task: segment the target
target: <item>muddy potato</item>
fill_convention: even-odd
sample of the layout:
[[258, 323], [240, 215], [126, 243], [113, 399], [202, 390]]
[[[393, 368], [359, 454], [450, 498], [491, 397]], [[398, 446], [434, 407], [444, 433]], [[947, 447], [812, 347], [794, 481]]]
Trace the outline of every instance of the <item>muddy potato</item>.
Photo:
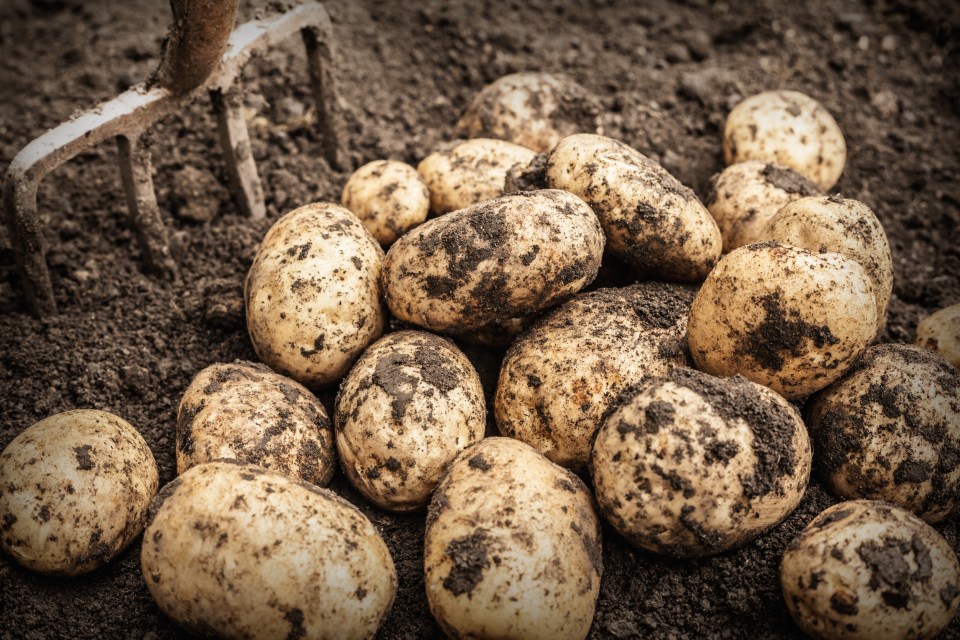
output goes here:
[[379, 279], [383, 251], [357, 218], [347, 210], [329, 203], [314, 203], [291, 211], [273, 225], [262, 242], [245, 282], [245, 294], [247, 326], [256, 353], [263, 362], [279, 373], [286, 375], [311, 388], [321, 388], [341, 379], [362, 351], [382, 334], [385, 322]]
[[569, 191], [584, 199], [596, 212], [606, 234], [609, 250], [632, 266], [639, 275], [672, 281], [701, 281], [720, 257], [722, 242], [717, 224], [692, 191], [684, 186], [660, 166], [639, 152], [618, 141], [598, 135], [578, 134], [563, 138], [549, 154], [546, 172], [547, 183], [552, 188]]
[[803, 631], [813, 637], [828, 640], [895, 640], [904, 638], [931, 639], [945, 629], [956, 612], [960, 596], [960, 565], [950, 545], [930, 526], [906, 511], [882, 502], [855, 500], [834, 505], [819, 514], [787, 548], [780, 567], [781, 588], [790, 613]]
[[49, 574], [72, 576], [91, 571], [112, 560], [140, 534], [144, 527], [148, 506], [158, 487], [158, 469], [150, 449], [137, 430], [119, 417], [99, 410], [81, 409], [53, 415], [29, 427], [11, 441], [0, 456], [0, 547], [16, 562], [31, 570]]
[[872, 340], [876, 329], [876, 305], [869, 277], [859, 263], [836, 253], [815, 254], [804, 250], [769, 242], [749, 245], [735, 250], [723, 258], [701, 287], [693, 303], [688, 324], [688, 343], [696, 367], [712, 375], [729, 376], [738, 373], [790, 399], [802, 398], [828, 385], [841, 376]]
[[434, 494], [428, 510], [424, 560], [427, 597], [431, 612], [449, 637], [469, 638], [582, 639], [587, 635], [594, 614], [602, 570], [600, 530], [589, 490], [576, 475], [549, 462], [529, 446], [511, 438], [488, 438], [464, 451], [452, 464]]
[[177, 419], [176, 470], [181, 474], [194, 465], [228, 457], [250, 463], [321, 486], [329, 482], [336, 466], [333, 433], [327, 413], [320, 401], [304, 387], [292, 380], [274, 373], [263, 365], [238, 361], [231, 364], [215, 364], [201, 371], [190, 384], [180, 402]]
[[937, 311], [921, 320], [917, 326], [916, 344], [924, 348], [936, 351], [949, 363], [956, 368], [960, 368], [960, 303]]
[[405, 233], [426, 220], [430, 205], [430, 193], [419, 173], [412, 167], [402, 162], [389, 160], [379, 160], [364, 165], [352, 174], [344, 188], [341, 199], [342, 205], [356, 215], [370, 234], [382, 245], [389, 245]]
[[162, 489], [153, 504], [141, 552], [142, 571], [150, 592], [164, 614], [195, 633], [228, 638], [371, 638], [390, 608], [397, 589], [397, 577], [389, 550], [371, 522], [356, 508], [332, 492], [250, 464], [224, 460], [194, 466]]

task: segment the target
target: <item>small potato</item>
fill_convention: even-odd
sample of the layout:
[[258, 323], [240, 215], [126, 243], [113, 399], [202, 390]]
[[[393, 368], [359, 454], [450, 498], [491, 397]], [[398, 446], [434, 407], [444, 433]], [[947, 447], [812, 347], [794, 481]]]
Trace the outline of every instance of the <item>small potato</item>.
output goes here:
[[686, 368], [674, 368], [663, 377], [651, 378], [624, 392], [605, 418], [596, 438], [591, 458], [591, 470], [598, 502], [606, 519], [634, 545], [656, 552], [680, 557], [715, 554], [747, 542], [780, 522], [797, 507], [807, 486], [811, 465], [811, 449], [806, 430], [796, 410], [777, 394], [742, 377], [720, 379]]
[[321, 486], [329, 483], [336, 466], [332, 428], [325, 407], [307, 389], [294, 381], [274, 373], [263, 365], [238, 361], [231, 364], [215, 364], [201, 371], [189, 385], [180, 403], [177, 420], [177, 471], [181, 474], [194, 465], [229, 458], [252, 463]]
[[511, 346], [502, 364], [496, 396], [496, 421], [500, 433], [527, 442], [553, 462], [578, 471], [588, 462], [592, 440], [604, 411], [622, 389], [646, 375], [662, 375], [671, 367], [691, 364], [686, 348], [686, 322], [695, 291], [692, 287], [649, 282], [620, 289], [604, 289], [576, 296], [541, 319]]
[[557, 640], [586, 638], [593, 618], [602, 570], [600, 528], [589, 490], [576, 475], [549, 462], [529, 446], [511, 438], [487, 438], [462, 453], [452, 464], [434, 494], [428, 511], [424, 558], [426, 591], [430, 610], [449, 638], [497, 639], [506, 638]]
[[336, 441], [343, 469], [351, 483], [369, 500], [379, 507], [393, 511], [409, 511], [424, 507], [446, 468], [461, 451], [484, 437], [486, 420], [484, 395], [479, 376], [466, 356], [449, 341], [426, 332], [400, 331], [383, 337], [368, 349], [343, 381], [336, 402]]
[[357, 509], [332, 492], [250, 464], [226, 460], [197, 465], [163, 488], [153, 503], [141, 553], [142, 571], [151, 595], [165, 614], [196, 634], [229, 638], [371, 638], [391, 607], [397, 588], [397, 577], [389, 550], [371, 522]]
[[960, 373], [936, 354], [912, 345], [887, 344], [870, 347], [843, 377], [813, 397], [807, 408], [807, 422], [818, 453], [817, 462], [828, 489], [838, 497], [880, 499], [909, 510], [931, 523], [939, 522], [953, 512], [960, 497]]
[[537, 153], [527, 148], [501, 140], [478, 138], [458, 143], [450, 149], [434, 152], [420, 163], [417, 170], [429, 188], [431, 209], [438, 214], [443, 214], [470, 206], [502, 195], [507, 172], [516, 164], [529, 164]]
[[825, 192], [834, 186], [845, 168], [846, 146], [841, 130], [831, 115], [814, 99], [795, 91], [780, 90], [761, 93], [747, 98], [734, 107], [726, 121], [723, 145], [726, 164], [730, 165], [749, 160], [769, 162], [790, 168], [809, 179]]
[[547, 183], [552, 188], [569, 191], [584, 199], [596, 212], [607, 238], [609, 251], [635, 268], [638, 275], [672, 281], [701, 281], [713, 267], [721, 253], [722, 241], [716, 222], [693, 193], [657, 164], [639, 152], [618, 141], [598, 135], [579, 134], [563, 138], [549, 154], [546, 172]]
[[330, 203], [315, 203], [290, 211], [273, 225], [262, 242], [245, 281], [245, 296], [247, 325], [253, 346], [260, 359], [277, 372], [290, 377], [310, 388], [318, 389], [340, 380], [363, 350], [382, 334], [385, 324], [379, 279], [384, 252], [357, 218], [347, 210]]
[[827, 640], [898, 640], [906, 638], [921, 640], [933, 638], [947, 628], [960, 602], [960, 565], [951, 547], [934, 529], [908, 512], [881, 502], [854, 500], [832, 506], [817, 516], [787, 548], [780, 569], [781, 588], [789, 611], [800, 628], [810, 636]]
[[117, 416], [100, 410], [82, 409], [53, 415], [29, 427], [12, 440], [0, 455], [0, 547], [15, 561], [30, 570], [48, 574], [72, 576], [91, 571], [105, 564], [121, 553], [143, 530], [150, 501], [157, 491], [159, 480], [157, 465], [147, 444], [135, 428]]
[[815, 254], [804, 250], [769, 242], [744, 246], [725, 256], [706, 280], [695, 298], [688, 323], [689, 349], [698, 369], [714, 375], [729, 376], [738, 373], [791, 399], [802, 398], [828, 385], [841, 376], [872, 340], [876, 330], [876, 303], [869, 277], [859, 263], [836, 253]]
[[580, 290], [595, 279], [602, 258], [604, 239], [600, 224], [588, 205], [572, 194], [554, 189], [500, 197], [427, 222], [403, 237], [391, 247], [384, 262], [382, 274], [388, 308], [399, 319], [434, 331], [462, 333], [535, 313], [561, 301]]
[[419, 173], [412, 167], [402, 162], [389, 160], [379, 160], [364, 165], [352, 174], [345, 186], [342, 195], [342, 205], [356, 215], [370, 234], [382, 245], [390, 245], [406, 232], [425, 221], [429, 213], [430, 193]]
[[916, 344], [924, 348], [936, 351], [949, 363], [956, 368], [960, 368], [960, 304], [956, 304], [937, 311], [921, 320], [917, 326]]

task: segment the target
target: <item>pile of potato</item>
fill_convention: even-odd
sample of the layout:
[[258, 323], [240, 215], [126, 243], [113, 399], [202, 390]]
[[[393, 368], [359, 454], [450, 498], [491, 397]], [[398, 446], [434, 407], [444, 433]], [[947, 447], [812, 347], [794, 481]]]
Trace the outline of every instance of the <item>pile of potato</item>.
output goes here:
[[[960, 374], [957, 370], [957, 306], [921, 322], [917, 345], [872, 344], [883, 330], [894, 275], [889, 244], [880, 223], [866, 204], [826, 193], [844, 170], [846, 146], [837, 123], [816, 100], [788, 90], [748, 97], [730, 113], [722, 145], [727, 164], [706, 204], [649, 156], [599, 133], [597, 100], [566, 77], [517, 73], [481, 91], [458, 125], [463, 136], [412, 167], [390, 159], [369, 163], [349, 177], [341, 204], [310, 203], [281, 217], [264, 237], [245, 283], [249, 335], [261, 363], [216, 363], [199, 373], [182, 398], [176, 422], [177, 478], [160, 490], [153, 456], [134, 428], [112, 415], [82, 410], [48, 418], [23, 432], [0, 456], [0, 543], [15, 560], [36, 571], [72, 575], [106, 563], [143, 530], [143, 577], [162, 611], [194, 632], [230, 637], [372, 637], [393, 603], [398, 580], [389, 551], [369, 518], [324, 487], [337, 466], [370, 504], [396, 513], [426, 509], [424, 576], [430, 611], [451, 638], [585, 638], [591, 626], [602, 575], [601, 518], [633, 545], [679, 558], [718, 554], [755, 539], [783, 521], [801, 502], [813, 469], [840, 502], [815, 518], [784, 555], [781, 574], [785, 603], [803, 631], [821, 638], [931, 637], [947, 626], [960, 603], [960, 566], [951, 548], [931, 526], [955, 512], [960, 492]], [[508, 346], [489, 407], [479, 375], [456, 343]], [[607, 254], [638, 283], [589, 291]], [[312, 392], [340, 384], [331, 417]], [[484, 437], [490, 411], [501, 437]]]

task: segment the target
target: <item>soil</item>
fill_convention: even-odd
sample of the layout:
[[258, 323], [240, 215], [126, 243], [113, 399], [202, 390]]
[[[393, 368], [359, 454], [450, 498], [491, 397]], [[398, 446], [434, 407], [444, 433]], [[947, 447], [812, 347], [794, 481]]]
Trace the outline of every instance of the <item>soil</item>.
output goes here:
[[[416, 4], [336, 1], [327, 3], [339, 36], [337, 75], [350, 112], [350, 144], [354, 162], [393, 157], [414, 164], [453, 134], [456, 120], [475, 91], [504, 74], [524, 70], [566, 72], [600, 97], [604, 131], [655, 158], [704, 199], [712, 176], [722, 168], [721, 137], [725, 114], [741, 97], [774, 87], [800, 90], [823, 102], [842, 127], [850, 150], [846, 169], [835, 191], [868, 203], [882, 221], [893, 249], [897, 277], [884, 341], [911, 341], [920, 316], [960, 300], [960, 76], [960, 5], [950, 2], [884, 0], [795, 2], [689, 0], [681, 4], [617, 2], [425, 2]], [[209, 363], [255, 358], [244, 328], [241, 285], [260, 238], [277, 215], [311, 200], [337, 201], [348, 174], [331, 170], [323, 158], [298, 38], [251, 63], [245, 75], [252, 149], [267, 191], [268, 219], [256, 223], [242, 217], [229, 197], [209, 105], [202, 102], [162, 122], [150, 135], [159, 202], [175, 243], [181, 279], [171, 284], [145, 274], [126, 211], [112, 144], [85, 153], [43, 181], [39, 196], [60, 316], [39, 320], [28, 314], [5, 230], [0, 240], [0, 448], [32, 423], [50, 414], [83, 406], [115, 411], [140, 429], [156, 455], [163, 483], [174, 477], [176, 403], [194, 375]], [[0, 165], [6, 165], [27, 141], [71, 115], [146, 79], [155, 68], [169, 19], [166, 2], [90, 0], [5, 0], [0, 6]], [[591, 638], [798, 637], [778, 590], [777, 566], [785, 545], [831, 500], [814, 481], [799, 509], [773, 532], [737, 551], [701, 560], [672, 560], [631, 548], [608, 528], [604, 530], [603, 582]], [[58, 579], [36, 576], [0, 557], [0, 638], [88, 637], [167, 638], [185, 635], [157, 610], [141, 577], [137, 543], [108, 566], [82, 578]], [[384, 534], [398, 566], [401, 590], [380, 638], [434, 637], [440, 634], [426, 607], [421, 566], [424, 517], [385, 514], [366, 505], [338, 472], [331, 486], [362, 508]], [[470, 349], [488, 383], [496, 378], [498, 352]], [[289, 3], [241, 1], [241, 21]], [[937, 527], [954, 548], [960, 548], [956, 519]], [[944, 636], [960, 638], [956, 620]]]

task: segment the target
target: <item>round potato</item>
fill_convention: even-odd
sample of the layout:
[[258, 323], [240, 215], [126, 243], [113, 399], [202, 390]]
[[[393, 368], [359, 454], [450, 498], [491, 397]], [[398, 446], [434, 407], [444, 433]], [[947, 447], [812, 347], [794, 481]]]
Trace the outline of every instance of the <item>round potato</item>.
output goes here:
[[371, 522], [358, 510], [332, 492], [253, 465], [225, 460], [195, 466], [163, 488], [152, 505], [141, 553], [142, 570], [150, 592], [164, 614], [197, 634], [231, 638], [371, 638], [391, 606], [397, 589], [397, 577], [389, 550]]
[[314, 203], [291, 211], [273, 225], [262, 242], [245, 281], [245, 295], [247, 326], [254, 349], [261, 360], [276, 371], [314, 389], [329, 385], [341, 379], [362, 351], [382, 334], [385, 323], [379, 279], [384, 252], [357, 218], [347, 210], [329, 203]]
[[488, 438], [464, 451], [452, 464], [434, 494], [428, 511], [424, 559], [427, 597], [431, 612], [449, 637], [478, 639], [515, 638], [555, 640], [585, 638], [592, 623], [602, 570], [600, 528], [588, 489], [576, 475], [549, 462], [529, 446], [511, 438]]
[[790, 168], [809, 179], [825, 192], [834, 186], [845, 168], [846, 146], [841, 130], [831, 115], [814, 99], [795, 91], [780, 90], [761, 93], [747, 98], [734, 107], [726, 121], [723, 144], [725, 160], [728, 165], [750, 160], [769, 162]]
[[828, 385], [841, 376], [872, 340], [876, 327], [876, 303], [869, 277], [859, 263], [836, 253], [815, 254], [804, 250], [769, 242], [747, 245], [726, 255], [704, 282], [693, 303], [688, 324], [688, 341], [692, 357], [698, 368], [713, 375], [728, 376], [738, 373], [791, 399], [802, 398]]
[[537, 312], [559, 302], [580, 290], [595, 279], [602, 258], [604, 238], [599, 222], [588, 205], [572, 194], [553, 189], [500, 197], [427, 222], [403, 237], [388, 252], [382, 270], [387, 306], [398, 319], [435, 331], [462, 333]]
[[325, 407], [307, 389], [294, 381], [274, 373], [263, 365], [238, 361], [231, 364], [215, 364], [201, 371], [189, 385], [180, 403], [178, 412], [176, 453], [178, 474], [193, 466], [225, 457], [251, 463], [322, 486], [330, 481], [336, 466], [332, 428]]
[[546, 172], [549, 187], [569, 191], [584, 199], [597, 214], [607, 238], [609, 250], [634, 268], [638, 275], [672, 281], [701, 281], [713, 267], [721, 253], [722, 241], [716, 222], [693, 193], [657, 164], [639, 152], [616, 140], [592, 134], [578, 134], [563, 138], [549, 154]]
[[921, 320], [917, 326], [916, 344], [924, 348], [936, 351], [949, 363], [956, 368], [960, 368], [960, 304], [956, 304], [937, 311]]
[[362, 166], [351, 175], [342, 192], [342, 205], [356, 215], [370, 234], [382, 245], [390, 245], [406, 232], [425, 221], [428, 215], [430, 206], [430, 192], [417, 170], [403, 162], [388, 160], [378, 160]]
[[819, 514], [788, 547], [782, 561], [780, 573], [782, 591], [791, 615], [803, 631], [813, 637], [828, 640], [868, 640], [931, 639], [946, 628], [960, 604], [960, 565], [951, 547], [934, 529], [908, 512], [881, 502], [855, 500], [834, 505]]
[[129, 423], [110, 413], [91, 409], [81, 409], [53, 415], [29, 427], [12, 440], [0, 455], [0, 547], [15, 561], [28, 569], [42, 573], [71, 576], [91, 571], [112, 560], [143, 531], [150, 501], [157, 491], [159, 480], [157, 465], [147, 443]]

